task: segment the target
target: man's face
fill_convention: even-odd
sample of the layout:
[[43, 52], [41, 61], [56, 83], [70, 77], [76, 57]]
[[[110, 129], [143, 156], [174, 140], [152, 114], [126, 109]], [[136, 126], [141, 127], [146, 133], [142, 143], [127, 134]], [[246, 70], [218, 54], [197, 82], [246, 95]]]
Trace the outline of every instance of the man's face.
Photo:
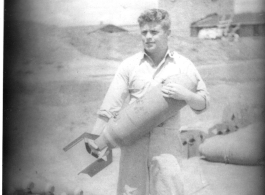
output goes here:
[[170, 34], [170, 30], [165, 30], [163, 29], [161, 24], [152, 22], [153, 23], [147, 23], [140, 27], [141, 34], [144, 47], [145, 51], [151, 54], [156, 53], [160, 51], [164, 51], [168, 46], [168, 37]]

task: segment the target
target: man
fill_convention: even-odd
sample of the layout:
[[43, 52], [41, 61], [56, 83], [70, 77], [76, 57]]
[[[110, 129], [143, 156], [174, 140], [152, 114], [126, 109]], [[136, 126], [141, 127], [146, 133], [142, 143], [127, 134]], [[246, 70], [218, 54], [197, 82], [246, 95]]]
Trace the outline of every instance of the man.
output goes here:
[[[91, 133], [100, 135], [109, 119], [116, 116], [121, 109], [127, 96], [130, 98], [130, 104], [142, 97], [147, 91], [149, 86], [154, 86], [164, 81], [169, 77], [181, 73], [197, 78], [197, 83], [196, 93], [192, 92], [181, 85], [171, 82], [162, 87], [162, 93], [165, 98], [173, 98], [179, 100], [185, 100], [192, 110], [199, 113], [205, 110], [208, 104], [208, 93], [205, 85], [200, 75], [191, 61], [175, 52], [169, 50], [168, 45], [168, 39], [171, 32], [169, 15], [166, 11], [159, 9], [150, 9], [141, 14], [138, 19], [144, 50], [123, 61], [118, 69], [101, 106], [98, 112], [98, 119]], [[179, 137], [180, 121], [180, 111], [177, 114], [161, 124], [149, 133], [138, 140], [133, 145], [121, 147], [121, 151], [119, 177], [117, 195], [127, 195], [131, 194], [136, 195], [170, 195], [183, 194], [183, 184], [180, 175], [179, 165], [181, 157], [182, 144]], [[97, 147], [91, 140], [89, 143], [91, 147], [96, 149]]]

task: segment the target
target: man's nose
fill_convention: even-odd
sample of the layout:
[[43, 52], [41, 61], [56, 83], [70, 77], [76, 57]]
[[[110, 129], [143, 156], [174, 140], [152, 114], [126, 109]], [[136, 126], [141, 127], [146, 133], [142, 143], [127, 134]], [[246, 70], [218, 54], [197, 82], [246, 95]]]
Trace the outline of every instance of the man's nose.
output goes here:
[[152, 38], [152, 34], [149, 32], [147, 32], [146, 37], [148, 39]]

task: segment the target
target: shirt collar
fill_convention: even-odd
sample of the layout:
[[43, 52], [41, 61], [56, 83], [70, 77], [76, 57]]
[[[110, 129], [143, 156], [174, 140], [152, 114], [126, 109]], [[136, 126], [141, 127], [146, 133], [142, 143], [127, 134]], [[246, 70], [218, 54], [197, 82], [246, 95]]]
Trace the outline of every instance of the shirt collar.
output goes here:
[[[167, 57], [169, 57], [173, 59], [174, 57], [174, 52], [169, 49], [168, 49], [164, 57], [164, 59]], [[144, 59], [145, 61], [146, 56], [148, 58], [150, 58], [146, 52], [145, 51], [144, 49], [141, 53], [141, 63]]]

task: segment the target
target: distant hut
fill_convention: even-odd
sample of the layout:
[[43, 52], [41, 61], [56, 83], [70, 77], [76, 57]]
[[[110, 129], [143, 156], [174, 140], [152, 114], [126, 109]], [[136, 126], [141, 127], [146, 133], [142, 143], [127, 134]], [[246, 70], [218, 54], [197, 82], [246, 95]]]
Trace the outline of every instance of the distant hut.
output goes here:
[[[265, 13], [240, 13], [242, 14], [237, 14], [233, 16], [231, 24], [231, 28], [232, 28], [238, 24], [240, 24], [240, 29], [236, 32], [238, 33], [240, 37], [257, 36], [265, 36]], [[194, 37], [198, 36], [199, 32], [201, 29], [210, 28], [217, 28], [220, 20], [221, 16], [217, 14], [211, 14], [202, 19], [192, 23], [190, 27], [191, 29], [191, 36]]]
[[100, 28], [100, 30], [106, 32], [111, 33], [124, 32], [128, 31], [120, 27], [110, 24], [108, 25], [106, 25]]

